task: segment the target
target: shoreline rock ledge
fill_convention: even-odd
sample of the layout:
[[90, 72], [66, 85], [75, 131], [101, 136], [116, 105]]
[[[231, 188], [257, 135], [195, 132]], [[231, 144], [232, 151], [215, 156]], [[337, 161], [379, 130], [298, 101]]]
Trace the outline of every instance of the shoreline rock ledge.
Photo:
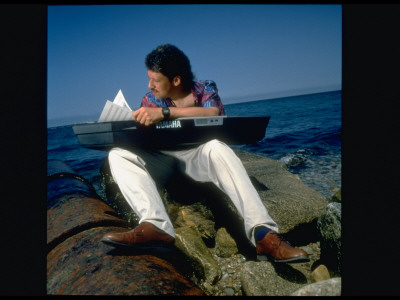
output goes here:
[[[159, 190], [176, 232], [175, 249], [184, 257], [187, 267], [179, 269], [208, 295], [234, 295], [238, 296], [257, 295], [275, 295], [282, 296], [311, 294], [341, 295], [340, 264], [340, 245], [335, 245], [340, 239], [340, 214], [341, 206], [335, 204], [334, 217], [338, 218], [338, 222], [333, 222], [331, 217], [323, 217], [331, 200], [305, 185], [298, 176], [289, 172], [284, 162], [273, 160], [263, 156], [240, 150], [234, 150], [242, 162], [252, 182], [272, 217], [278, 224], [280, 233], [294, 246], [302, 248], [310, 255], [311, 262], [296, 264], [280, 264], [256, 261], [254, 246], [246, 239], [243, 226], [243, 220], [227, 196], [211, 183], [198, 183], [182, 175], [176, 176]], [[117, 212], [118, 216], [126, 221], [130, 228], [138, 225], [138, 218], [127, 204], [112, 177], [110, 171], [107, 158], [105, 158], [100, 171], [101, 183], [106, 196], [103, 200]], [[332, 225], [336, 226], [333, 244], [320, 248], [321, 232]], [[182, 259], [175, 261], [173, 257], [168, 257], [172, 265], [182, 264]], [[321, 252], [322, 248], [332, 251], [324, 256]], [[332, 253], [336, 253], [334, 258], [328, 257]], [[323, 274], [317, 273], [321, 270], [326, 270]], [[323, 241], [325, 246], [330, 241]]]

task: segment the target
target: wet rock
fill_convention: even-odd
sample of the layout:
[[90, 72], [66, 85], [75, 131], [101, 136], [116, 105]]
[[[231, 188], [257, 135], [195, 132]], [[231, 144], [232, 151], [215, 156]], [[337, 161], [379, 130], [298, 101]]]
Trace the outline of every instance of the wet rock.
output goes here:
[[222, 274], [220, 269], [217, 263], [212, 256], [209, 250], [204, 243], [197, 231], [189, 227], [181, 227], [175, 229], [176, 240], [175, 241], [175, 246], [183, 252], [189, 260], [197, 274], [202, 278], [204, 278], [208, 283], [213, 284], [220, 278]]
[[73, 193], [69, 195], [61, 195], [57, 200], [56, 204], [47, 209], [47, 240], [48, 250], [50, 250], [69, 237], [80, 232], [94, 227], [105, 226], [117, 226], [126, 227], [127, 225], [125, 221], [117, 217], [115, 211], [102, 201], [100, 199], [79, 194]]
[[[74, 174], [72, 169], [67, 168], [70, 173], [61, 173], [62, 177], [54, 173], [48, 177], [48, 200], [52, 204], [47, 206], [47, 244], [48, 248], [47, 259], [47, 293], [53, 295], [204, 295], [203, 291], [178, 270], [174, 265], [181, 266], [178, 255], [168, 257], [176, 260], [170, 260], [160, 257], [160, 252], [173, 252], [173, 247], [162, 251], [139, 253], [137, 251], [116, 249], [101, 242], [101, 238], [108, 232], [126, 231], [127, 223], [118, 217], [115, 211], [93, 192], [83, 194], [81, 184], [75, 185], [79, 176]], [[61, 169], [68, 167], [62, 161], [48, 161], [50, 170]], [[61, 179], [63, 188], [59, 189]], [[78, 180], [86, 184], [86, 180]], [[73, 182], [69, 186], [68, 182]]]
[[170, 262], [157, 256], [146, 254], [140, 254], [130, 251], [116, 250], [112, 247], [100, 242], [101, 237], [108, 232], [124, 231], [124, 228], [116, 227], [96, 227], [79, 233], [70, 237], [51, 250], [47, 257], [47, 294], [52, 295], [204, 295], [203, 291], [196, 286], [178, 271]]

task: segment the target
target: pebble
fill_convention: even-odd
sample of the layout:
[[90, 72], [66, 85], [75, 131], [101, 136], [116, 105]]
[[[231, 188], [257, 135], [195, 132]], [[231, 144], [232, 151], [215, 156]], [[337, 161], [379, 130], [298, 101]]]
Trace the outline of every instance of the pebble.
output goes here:
[[314, 253], [314, 250], [309, 246], [305, 246], [300, 248], [305, 251], [308, 255], [310, 255]]
[[230, 276], [226, 273], [224, 273], [221, 277], [220, 281], [222, 281], [229, 277]]
[[229, 287], [225, 289], [224, 292], [226, 296], [233, 296], [235, 292], [233, 288]]

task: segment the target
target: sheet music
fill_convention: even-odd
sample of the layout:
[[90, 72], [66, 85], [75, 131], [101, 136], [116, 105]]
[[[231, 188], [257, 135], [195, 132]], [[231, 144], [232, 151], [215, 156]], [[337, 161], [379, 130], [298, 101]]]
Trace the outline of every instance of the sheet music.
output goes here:
[[113, 102], [107, 100], [99, 119], [98, 122], [99, 122], [121, 121], [126, 120], [133, 120], [132, 110], [131, 109], [125, 99], [123, 95], [121, 90], [119, 90]]
[[113, 102], [114, 103], [121, 106], [122, 107], [129, 108], [127, 109], [132, 110], [129, 106], [124, 97], [121, 90], [120, 89], [116, 96]]
[[99, 122], [119, 121], [126, 120], [133, 120], [133, 115], [131, 110], [120, 106], [108, 100], [107, 100], [106, 104], [104, 108], [98, 121]]

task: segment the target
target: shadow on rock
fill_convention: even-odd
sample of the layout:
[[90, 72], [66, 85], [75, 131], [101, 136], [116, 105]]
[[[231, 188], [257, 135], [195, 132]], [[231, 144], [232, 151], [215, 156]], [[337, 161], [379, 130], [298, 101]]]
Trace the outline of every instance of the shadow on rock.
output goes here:
[[299, 225], [295, 228], [289, 232], [287, 233], [282, 234], [283, 238], [288, 241], [290, 241], [291, 246], [301, 246], [306, 245], [310, 243], [314, 243], [320, 240], [320, 237], [316, 226], [317, 222], [317, 219], [316, 219], [309, 223], [304, 223]]
[[[254, 246], [251, 244], [246, 235], [244, 227], [244, 221], [227, 195], [220, 190], [212, 183], [203, 183], [197, 182], [186, 176], [181, 175], [175, 177], [166, 185], [169, 195], [177, 202], [181, 204], [192, 204], [198, 202], [209, 208], [212, 214], [211, 218], [215, 223], [215, 230], [217, 230], [224, 227], [237, 244], [238, 250], [241, 253], [249, 259], [255, 259], [256, 255]], [[255, 185], [260, 189], [268, 189], [260, 183]], [[205, 241], [208, 247], [213, 247], [214, 245], [209, 244]], [[180, 184], [176, 184], [177, 180]], [[181, 189], [183, 185], [185, 188]]]
[[275, 263], [271, 263], [276, 271], [277, 275], [284, 279], [293, 283], [301, 284], [305, 284], [307, 283], [307, 279], [303, 273], [295, 269], [294, 268], [287, 264]]

